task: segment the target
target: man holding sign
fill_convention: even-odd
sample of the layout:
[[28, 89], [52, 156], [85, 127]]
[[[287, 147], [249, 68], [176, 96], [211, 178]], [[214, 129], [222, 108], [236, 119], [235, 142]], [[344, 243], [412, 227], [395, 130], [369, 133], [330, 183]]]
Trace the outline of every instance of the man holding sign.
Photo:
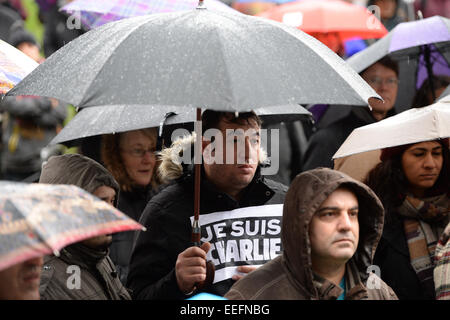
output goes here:
[[[204, 280], [206, 276], [206, 259], [212, 261], [216, 268], [215, 283], [207, 290], [217, 295], [224, 295], [238, 278], [281, 253], [281, 210], [287, 188], [280, 184], [264, 178], [260, 172], [260, 164], [262, 157], [260, 146], [260, 134], [261, 120], [253, 113], [234, 114], [207, 110], [202, 115], [203, 157], [200, 204], [200, 223], [202, 231], [202, 247], [192, 246], [191, 240], [194, 193], [193, 164], [186, 161], [186, 155], [191, 149], [191, 140], [183, 139], [188, 145], [175, 152], [166, 149], [162, 156], [163, 160], [159, 170], [163, 180], [168, 176], [176, 180], [151, 199], [143, 213], [140, 223], [147, 227], [147, 231], [138, 234], [131, 260], [128, 286], [133, 292], [133, 299], [183, 299], [196, 291], [196, 284]], [[180, 150], [185, 161], [178, 165], [174, 156], [180, 156]]]
[[373, 256], [382, 232], [384, 213], [382, 204], [373, 192], [365, 185], [340, 172], [326, 168], [319, 168], [299, 174], [293, 181], [287, 194], [284, 205], [282, 231], [283, 254], [263, 266], [235, 284], [225, 296], [229, 299], [244, 300], [289, 300], [293, 299], [304, 300], [397, 300], [394, 291], [380, 279], [378, 266], [372, 265]]

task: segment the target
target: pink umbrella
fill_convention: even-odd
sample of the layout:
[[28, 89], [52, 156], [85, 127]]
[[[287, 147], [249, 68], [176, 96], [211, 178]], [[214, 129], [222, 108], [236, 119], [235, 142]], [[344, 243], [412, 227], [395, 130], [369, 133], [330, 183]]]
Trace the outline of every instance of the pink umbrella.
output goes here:
[[[66, 12], [79, 18], [86, 27], [91, 29], [102, 25], [106, 23], [126, 18], [157, 13], [171, 12], [195, 9], [199, 5], [199, 0], [98, 0], [94, 1], [90, 0], [75, 0], [61, 8], [60, 10]], [[219, 0], [204, 0], [204, 6], [210, 10], [224, 11], [228, 12], [239, 13]]]
[[12, 88], [39, 65], [33, 60], [23, 53], [0, 39], [0, 95], [4, 94]]
[[57, 254], [60, 249], [70, 244], [100, 235], [131, 230], [144, 230], [145, 228], [112, 206], [74, 185], [29, 184], [6, 181], [0, 183], [0, 271], [21, 262], [47, 254]]

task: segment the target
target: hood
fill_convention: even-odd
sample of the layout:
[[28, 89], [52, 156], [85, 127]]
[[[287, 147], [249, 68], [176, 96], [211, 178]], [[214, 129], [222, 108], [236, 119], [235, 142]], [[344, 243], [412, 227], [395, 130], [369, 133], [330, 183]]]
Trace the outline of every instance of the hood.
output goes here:
[[87, 191], [92, 194], [96, 189], [102, 186], [107, 186], [113, 188], [116, 192], [115, 202], [114, 204], [116, 208], [119, 195], [119, 185], [111, 174], [100, 164], [94, 160], [79, 154], [66, 154], [64, 155], [50, 157], [50, 159], [42, 165], [42, 169], [39, 183], [56, 184], [62, 184], [75, 185]]
[[326, 168], [318, 168], [300, 174], [294, 179], [287, 193], [284, 204], [282, 230], [283, 257], [290, 275], [294, 282], [312, 295], [317, 296], [313, 281], [313, 275], [311, 265], [311, 248], [309, 238], [309, 225], [313, 215], [330, 194], [340, 187], [347, 187], [357, 195], [360, 210], [358, 215], [360, 231], [358, 248], [354, 255], [351, 259], [358, 270], [361, 279], [364, 283], [368, 277], [367, 269], [372, 263], [376, 248], [382, 233], [384, 214], [384, 210], [380, 201], [371, 189], [362, 183], [341, 172]]
[[[183, 163], [183, 154], [191, 155], [188, 160], [193, 160], [194, 150], [193, 148], [196, 137], [195, 131], [191, 134], [187, 135], [175, 140], [170, 147], [164, 149], [158, 153], [159, 159], [161, 162], [158, 168], [158, 179], [164, 184], [166, 184], [181, 177], [190, 163]], [[265, 150], [261, 146], [260, 153], [260, 164], [262, 165], [266, 163], [268, 158]]]

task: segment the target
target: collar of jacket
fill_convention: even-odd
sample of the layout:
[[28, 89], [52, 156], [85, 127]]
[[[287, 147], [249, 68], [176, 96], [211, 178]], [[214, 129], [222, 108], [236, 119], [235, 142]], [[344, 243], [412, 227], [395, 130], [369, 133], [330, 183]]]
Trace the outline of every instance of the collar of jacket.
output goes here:
[[[377, 122], [377, 121], [373, 116], [371, 112], [368, 108], [364, 108], [358, 107], [357, 108], [353, 108], [351, 112], [356, 117], [366, 123], [369, 124]], [[388, 111], [385, 118], [387, 118], [396, 114], [395, 108], [394, 107]]]
[[[252, 180], [248, 186], [243, 191], [242, 196], [239, 202], [237, 201], [227, 194], [217, 189], [217, 188], [212, 182], [205, 178], [205, 172], [203, 166], [202, 167], [201, 191], [202, 195], [201, 199], [217, 199], [231, 203], [233, 207], [237, 208], [240, 207], [264, 205], [268, 200], [272, 198], [275, 193], [266, 183], [264, 178], [261, 174], [259, 165]], [[190, 184], [194, 182], [194, 165], [192, 164], [185, 168], [183, 176], [180, 178]]]
[[68, 246], [61, 250], [61, 254], [59, 258], [68, 264], [72, 264], [80, 266], [81, 268], [88, 269], [96, 268], [105, 258], [108, 254], [109, 250], [102, 251], [90, 248], [80, 243], [75, 243], [75, 244]]
[[[356, 300], [367, 299], [368, 297], [367, 289], [363, 284], [359, 275], [359, 272], [352, 258], [346, 265], [345, 278], [346, 293], [345, 300]], [[335, 284], [330, 281], [325, 279], [314, 273], [313, 274], [313, 279], [314, 285], [316, 292], [312, 295], [313, 299], [326, 300], [336, 300], [342, 292], [343, 290], [340, 286]]]

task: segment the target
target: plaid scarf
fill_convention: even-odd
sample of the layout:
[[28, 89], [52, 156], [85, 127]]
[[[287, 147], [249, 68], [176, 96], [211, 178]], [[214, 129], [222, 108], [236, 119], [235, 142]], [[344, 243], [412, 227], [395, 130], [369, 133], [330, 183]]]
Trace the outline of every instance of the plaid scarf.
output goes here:
[[431, 296], [435, 297], [435, 287], [433, 279], [434, 261], [435, 250], [440, 236], [449, 220], [450, 204], [447, 194], [421, 200], [408, 195], [402, 204], [398, 209], [399, 214], [404, 217], [404, 228], [410, 255], [411, 264], [416, 273], [425, 292], [429, 292]]
[[435, 255], [435, 261], [434, 278], [436, 293], [436, 300], [450, 300], [450, 222], [446, 228], [440, 239], [436, 248]]

